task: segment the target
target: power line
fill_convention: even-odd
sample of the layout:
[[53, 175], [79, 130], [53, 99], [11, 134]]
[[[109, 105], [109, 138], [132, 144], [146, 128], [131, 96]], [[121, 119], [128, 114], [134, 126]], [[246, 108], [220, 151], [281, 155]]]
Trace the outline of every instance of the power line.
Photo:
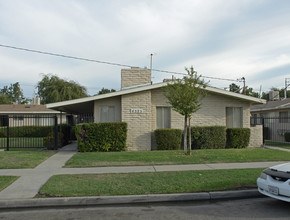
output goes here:
[[[11, 49], [20, 50], [24, 51], [29, 52], [37, 53], [47, 55], [60, 57], [72, 59], [98, 63], [110, 65], [125, 67], [133, 68], [137, 66], [135, 66], [124, 64], [110, 62], [106, 61], [102, 61], [98, 60], [85, 58], [73, 56], [66, 55], [48, 52], [41, 51], [37, 50], [24, 48], [6, 45], [0, 44], [0, 47], [3, 47]], [[217, 77], [205, 76], [201, 76], [204, 78], [219, 80], [231, 81], [236, 82], [240, 81], [240, 79], [235, 79], [237, 80], [231, 79], [221, 78]], [[163, 70], [155, 69], [151, 69], [151, 71], [160, 72], [166, 73], [183, 75], [187, 75], [186, 73], [182, 73], [178, 72]]]

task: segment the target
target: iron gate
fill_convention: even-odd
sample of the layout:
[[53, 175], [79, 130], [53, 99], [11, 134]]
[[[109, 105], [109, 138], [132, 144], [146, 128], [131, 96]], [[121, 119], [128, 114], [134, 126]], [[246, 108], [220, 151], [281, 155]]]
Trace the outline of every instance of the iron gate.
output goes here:
[[285, 133], [290, 132], [290, 117], [251, 117], [251, 125], [263, 125], [263, 139], [264, 143], [266, 142], [285, 143], [289, 144], [290, 143], [285, 141]]
[[58, 131], [57, 116], [22, 116], [16, 115], [18, 116], [0, 115], [0, 149], [5, 149], [7, 150], [15, 148], [40, 148], [57, 149], [58, 145]]

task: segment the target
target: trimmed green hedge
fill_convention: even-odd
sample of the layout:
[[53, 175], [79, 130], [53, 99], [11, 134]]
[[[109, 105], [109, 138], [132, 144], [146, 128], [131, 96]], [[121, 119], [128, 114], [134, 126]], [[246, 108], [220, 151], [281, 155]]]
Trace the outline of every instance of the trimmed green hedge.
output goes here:
[[[20, 127], [9, 127], [9, 136], [12, 137], [45, 137], [49, 135], [49, 133], [53, 131], [54, 126], [22, 126]], [[7, 127], [1, 127], [0, 130], [0, 137], [7, 137]]]
[[250, 128], [228, 128], [227, 131], [227, 148], [244, 148], [248, 147], [250, 139]]
[[197, 126], [195, 127], [191, 127], [191, 129], [192, 149], [221, 149], [226, 147], [226, 127], [224, 126]]
[[78, 148], [80, 152], [89, 152], [100, 151], [104, 152], [111, 151], [121, 151], [125, 150], [126, 146], [127, 132], [127, 122], [111, 122], [109, 123], [88, 123], [80, 124], [75, 126], [75, 133], [77, 138], [78, 144]]
[[154, 132], [157, 145], [157, 150], [175, 150], [180, 149], [182, 138], [182, 133], [183, 131], [179, 129], [174, 129], [169, 128], [165, 129], [156, 129]]

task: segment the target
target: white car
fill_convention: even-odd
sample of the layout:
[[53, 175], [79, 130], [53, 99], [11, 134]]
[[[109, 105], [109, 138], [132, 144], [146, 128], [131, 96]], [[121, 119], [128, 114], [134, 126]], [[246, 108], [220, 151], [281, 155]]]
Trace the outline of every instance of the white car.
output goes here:
[[284, 163], [286, 164], [282, 164], [271, 167], [266, 169], [262, 172], [260, 177], [257, 179], [257, 183], [259, 192], [265, 195], [270, 197], [288, 202], [290, 202], [290, 163]]

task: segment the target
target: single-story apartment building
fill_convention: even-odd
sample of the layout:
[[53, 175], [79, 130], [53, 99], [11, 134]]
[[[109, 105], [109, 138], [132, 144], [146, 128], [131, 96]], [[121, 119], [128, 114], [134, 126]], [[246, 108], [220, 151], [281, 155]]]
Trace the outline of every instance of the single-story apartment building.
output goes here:
[[[167, 85], [167, 82], [151, 84], [151, 69], [132, 68], [130, 69], [122, 69], [121, 74], [121, 90], [106, 94], [55, 103], [47, 104], [47, 108], [73, 114], [93, 114], [94, 118], [94, 122], [104, 122], [123, 121], [128, 123], [127, 150], [151, 150], [156, 148], [155, 138], [153, 134], [155, 129], [160, 128], [176, 128], [183, 129], [184, 125], [184, 120], [183, 116], [173, 110], [164, 95], [162, 88]], [[205, 88], [208, 92], [208, 96], [203, 100], [201, 109], [192, 115], [191, 125], [195, 126], [218, 125], [230, 127], [243, 127], [250, 128], [250, 104], [261, 104], [266, 102], [264, 100], [223, 90], [208, 86]], [[251, 127], [252, 131], [250, 146], [255, 146], [257, 147], [262, 145], [262, 126]]]
[[0, 104], [0, 127], [9, 125], [10, 127], [21, 126], [45, 126], [54, 125], [55, 122], [53, 117], [57, 115], [58, 123], [66, 123], [72, 119], [72, 115], [62, 114], [61, 112], [47, 108], [46, 105], [41, 105], [38, 97], [37, 101], [32, 104]]
[[[267, 134], [265, 134], [265, 139], [270, 141], [281, 142], [285, 142], [284, 134], [287, 132], [290, 132], [290, 98], [286, 98], [282, 99], [279, 98], [279, 93], [276, 91], [270, 91], [270, 97], [275, 97], [274, 99], [270, 99], [266, 104], [256, 105], [251, 106], [250, 111], [253, 119], [255, 123], [261, 123], [263, 118], [264, 127], [267, 129]], [[272, 95], [273, 92], [276, 95]]]

